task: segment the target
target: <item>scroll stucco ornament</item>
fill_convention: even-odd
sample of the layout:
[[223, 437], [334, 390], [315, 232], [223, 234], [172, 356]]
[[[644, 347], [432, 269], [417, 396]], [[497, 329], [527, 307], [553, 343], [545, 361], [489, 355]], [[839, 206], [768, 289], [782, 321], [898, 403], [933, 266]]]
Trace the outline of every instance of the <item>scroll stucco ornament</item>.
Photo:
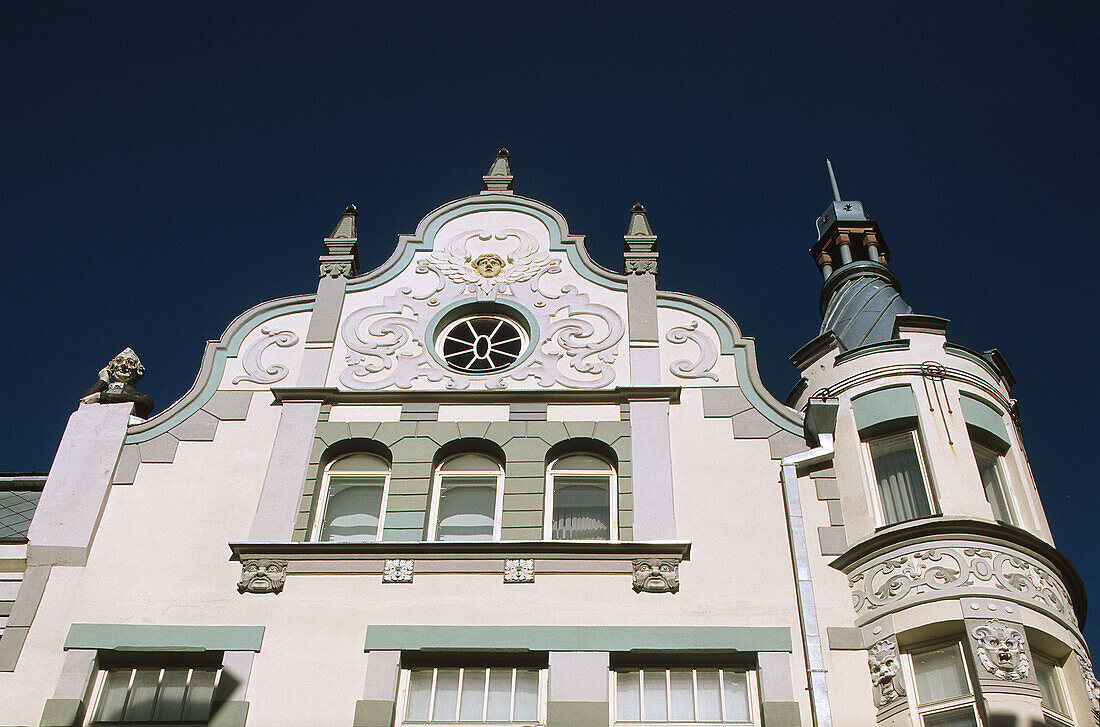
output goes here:
[[1098, 724], [1100, 724], [1100, 682], [1097, 680], [1091, 660], [1082, 650], [1075, 650], [1075, 654], [1079, 667], [1093, 714]]
[[1000, 679], [1011, 681], [1018, 681], [1026, 679], [1030, 672], [1030, 662], [1024, 646], [1025, 642], [1022, 633], [1012, 625], [996, 619], [992, 619], [972, 629], [972, 636], [975, 641], [978, 658], [983, 667], [991, 674]]
[[661, 593], [676, 593], [679, 589], [678, 568], [680, 562], [674, 559], [650, 558], [633, 559], [633, 591], [638, 592]]
[[411, 583], [413, 579], [414, 565], [414, 561], [410, 559], [387, 559], [384, 564], [383, 577], [383, 583]]
[[677, 377], [690, 379], [695, 378], [706, 378], [718, 381], [718, 375], [712, 371], [718, 359], [718, 348], [708, 336], [698, 331], [698, 321], [692, 321], [688, 327], [679, 327], [673, 328], [666, 334], [666, 340], [674, 344], [682, 344], [689, 341], [695, 344], [699, 349], [698, 359], [679, 359], [672, 362], [669, 367], [670, 372]]
[[868, 663], [873, 684], [878, 690], [877, 706], [884, 707], [899, 699], [903, 698], [906, 694], [901, 677], [900, 659], [896, 643], [890, 639], [884, 639], [870, 646]]
[[297, 335], [291, 331], [283, 331], [273, 332], [263, 327], [260, 332], [264, 337], [253, 342], [246, 350], [242, 358], [242, 365], [245, 371], [244, 375], [234, 377], [232, 381], [234, 385], [244, 381], [249, 381], [260, 384], [270, 384], [280, 381], [286, 377], [289, 372], [289, 367], [277, 363], [269, 367], [265, 366], [261, 359], [264, 352], [271, 346], [282, 348], [292, 347], [298, 343], [299, 339]]
[[239, 593], [280, 593], [283, 589], [285, 581], [288, 563], [287, 561], [267, 559], [251, 559], [242, 561], [242, 575], [237, 585]]
[[534, 581], [534, 559], [505, 559], [503, 577], [505, 583], [526, 583]]
[[133, 385], [145, 375], [145, 369], [135, 352], [130, 348], [126, 348], [113, 358], [98, 374], [99, 380], [88, 389], [80, 400], [81, 403], [119, 403], [132, 402], [134, 406], [134, 414], [143, 419], [148, 417], [154, 408], [153, 399], [149, 396], [138, 392]]
[[507, 228], [494, 232], [483, 230], [472, 230], [456, 234], [450, 242], [433, 253], [425, 264], [472, 292], [478, 290], [489, 300], [508, 291], [513, 284], [529, 280], [552, 263], [548, 255], [540, 250], [537, 241], [525, 231]]

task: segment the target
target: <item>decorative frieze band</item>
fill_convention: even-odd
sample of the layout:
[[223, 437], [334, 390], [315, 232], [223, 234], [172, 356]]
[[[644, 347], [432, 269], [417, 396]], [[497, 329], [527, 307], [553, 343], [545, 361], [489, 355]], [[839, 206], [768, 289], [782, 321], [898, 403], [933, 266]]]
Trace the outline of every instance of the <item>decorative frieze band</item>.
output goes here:
[[906, 546], [867, 561], [850, 572], [849, 581], [855, 611], [864, 620], [912, 603], [951, 597], [989, 595], [1010, 599], [1032, 606], [1076, 628], [1078, 624], [1067, 590], [1058, 576], [1038, 560], [1003, 546], [987, 543], [947, 543], [934, 547]]

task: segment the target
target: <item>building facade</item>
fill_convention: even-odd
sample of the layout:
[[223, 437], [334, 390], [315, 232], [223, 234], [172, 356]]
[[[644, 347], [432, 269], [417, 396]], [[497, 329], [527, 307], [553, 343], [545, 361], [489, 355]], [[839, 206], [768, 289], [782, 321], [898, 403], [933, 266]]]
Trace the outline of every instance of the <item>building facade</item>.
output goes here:
[[1054, 547], [1019, 433], [1008, 366], [997, 352], [976, 353], [947, 340], [945, 320], [913, 313], [902, 298], [880, 230], [856, 202], [837, 199], [819, 219], [814, 256], [823, 274], [822, 333], [792, 357], [803, 379], [783, 404], [761, 386], [752, 345], [727, 313], [703, 299], [657, 290], [657, 242], [640, 204], [630, 212], [622, 275], [597, 266], [554, 208], [514, 193], [507, 151], [501, 150], [483, 180], [483, 191], [432, 210], [376, 271], [357, 273], [357, 210], [349, 207], [324, 245], [317, 294], [269, 301], [241, 314], [206, 351], [195, 384], [178, 402], [145, 419], [137, 355], [120, 353], [73, 412], [49, 474], [0, 481], [0, 516], [11, 514], [0, 548], [0, 725], [422, 726], [464, 724], [606, 727], [610, 725], [1096, 725], [1100, 692], [1083, 636], [1084, 590], [1075, 570]]

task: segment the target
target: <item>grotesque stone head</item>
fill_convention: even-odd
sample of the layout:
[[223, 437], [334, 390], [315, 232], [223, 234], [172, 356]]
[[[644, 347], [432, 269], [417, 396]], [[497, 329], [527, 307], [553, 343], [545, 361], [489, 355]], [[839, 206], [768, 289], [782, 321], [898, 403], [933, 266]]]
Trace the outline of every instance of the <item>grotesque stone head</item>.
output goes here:
[[136, 353], [130, 348], [126, 348], [112, 359], [107, 365], [108, 373], [115, 382], [128, 383], [132, 384], [143, 377], [145, 370]]
[[872, 645], [869, 650], [869, 658], [868, 663], [873, 684], [879, 691], [877, 702], [880, 707], [884, 706], [906, 695], [900, 676], [900, 662], [896, 646], [891, 640], [884, 639]]
[[998, 678], [1013, 681], [1026, 679], [1030, 671], [1030, 664], [1025, 648], [1025, 641], [1021, 632], [1013, 626], [1003, 621], [992, 619], [973, 629], [972, 635], [976, 644], [977, 655], [984, 668]]
[[242, 562], [242, 574], [238, 584], [238, 592], [265, 593], [278, 593], [283, 590], [288, 562], [268, 559], [250, 559]]
[[633, 560], [633, 588], [636, 592], [665, 593], [663, 592], [675, 593], [679, 590], [678, 571], [679, 561], [672, 559], [650, 558], [643, 558]]
[[479, 256], [473, 261], [472, 266], [477, 273], [484, 278], [493, 278], [498, 276], [502, 272], [505, 262], [502, 257], [494, 253], [486, 253]]

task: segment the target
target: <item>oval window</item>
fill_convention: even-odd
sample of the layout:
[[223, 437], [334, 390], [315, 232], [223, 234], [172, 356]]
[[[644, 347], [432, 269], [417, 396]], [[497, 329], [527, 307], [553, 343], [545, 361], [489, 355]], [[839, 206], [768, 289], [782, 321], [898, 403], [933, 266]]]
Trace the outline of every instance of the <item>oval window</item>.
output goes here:
[[506, 369], [518, 360], [526, 348], [528, 340], [526, 331], [512, 319], [499, 315], [482, 313], [464, 316], [447, 325], [437, 337], [437, 351], [446, 364], [456, 370], [469, 373], [490, 373]]

